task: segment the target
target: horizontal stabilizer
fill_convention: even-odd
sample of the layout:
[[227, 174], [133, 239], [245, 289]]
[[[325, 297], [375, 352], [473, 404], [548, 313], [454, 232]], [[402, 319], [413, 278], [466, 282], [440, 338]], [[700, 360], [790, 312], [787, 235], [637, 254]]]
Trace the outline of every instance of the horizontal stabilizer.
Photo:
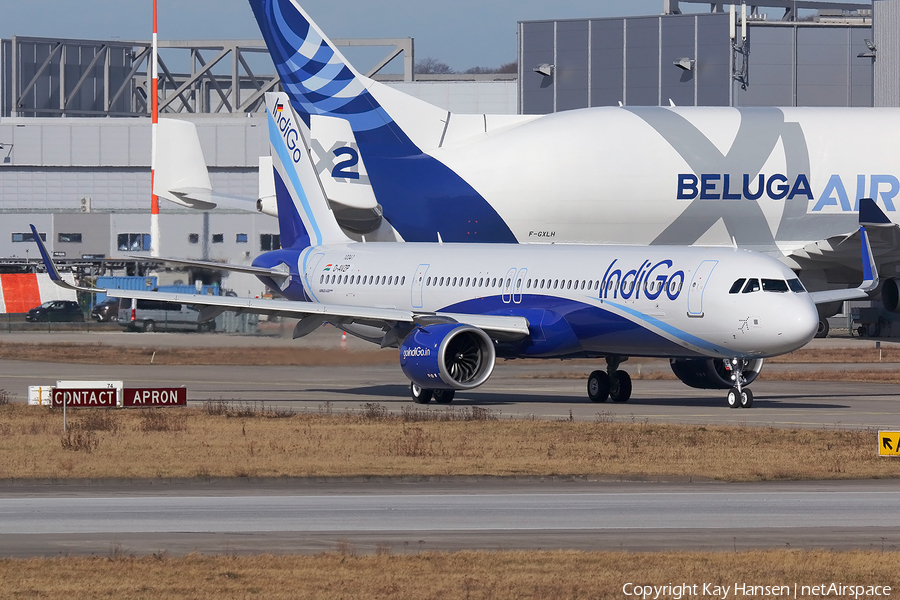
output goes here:
[[167, 190], [168, 194], [178, 199], [177, 203], [187, 207], [199, 210], [210, 210], [217, 207], [221, 207], [254, 212], [258, 211], [256, 199], [219, 193], [210, 189], [198, 188], [178, 188]]

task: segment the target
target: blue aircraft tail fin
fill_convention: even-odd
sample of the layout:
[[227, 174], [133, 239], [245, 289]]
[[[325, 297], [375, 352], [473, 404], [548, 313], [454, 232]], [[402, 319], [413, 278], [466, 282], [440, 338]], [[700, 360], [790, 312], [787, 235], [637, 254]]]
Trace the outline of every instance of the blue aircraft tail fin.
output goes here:
[[267, 93], [266, 99], [269, 122], [269, 133], [273, 162], [277, 209], [282, 248], [300, 248], [332, 243], [342, 243], [351, 241], [341, 229], [331, 211], [318, 176], [308, 144], [309, 131], [305, 123], [296, 116], [285, 93]]
[[383, 209], [383, 216], [405, 241], [436, 241], [439, 233], [444, 241], [516, 242], [515, 236], [497, 212], [472, 186], [446, 165], [428, 153], [440, 146], [450, 120], [448, 112], [368, 78], [356, 71], [295, 0], [249, 0], [292, 109], [308, 128], [313, 115], [340, 118], [349, 122], [361, 156], [365, 161], [374, 194]]

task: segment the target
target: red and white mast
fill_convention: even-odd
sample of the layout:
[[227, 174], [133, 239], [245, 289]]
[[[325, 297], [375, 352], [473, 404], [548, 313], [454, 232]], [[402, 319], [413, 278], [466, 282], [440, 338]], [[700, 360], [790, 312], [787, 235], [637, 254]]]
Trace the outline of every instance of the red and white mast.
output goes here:
[[151, 62], [151, 74], [152, 78], [151, 89], [151, 109], [152, 113], [151, 134], [151, 223], [150, 227], [151, 247], [151, 257], [160, 257], [159, 198], [153, 191], [157, 153], [158, 97], [158, 50], [157, 27], [157, 0], [153, 0], [153, 12]]

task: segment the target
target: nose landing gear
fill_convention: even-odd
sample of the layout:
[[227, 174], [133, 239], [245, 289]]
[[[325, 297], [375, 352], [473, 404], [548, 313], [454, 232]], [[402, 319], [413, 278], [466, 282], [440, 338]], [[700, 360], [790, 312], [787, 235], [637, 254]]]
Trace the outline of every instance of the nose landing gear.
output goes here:
[[727, 363], [731, 368], [731, 380], [736, 384], [728, 392], [726, 398], [727, 403], [730, 408], [750, 408], [753, 404], [753, 395], [751, 390], [745, 387], [746, 381], [743, 376], [743, 371], [750, 361], [743, 359], [732, 359]]

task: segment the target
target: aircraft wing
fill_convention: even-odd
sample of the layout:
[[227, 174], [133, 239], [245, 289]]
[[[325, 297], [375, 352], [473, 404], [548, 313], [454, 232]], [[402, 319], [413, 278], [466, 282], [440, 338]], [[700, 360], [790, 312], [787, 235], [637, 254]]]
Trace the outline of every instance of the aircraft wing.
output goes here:
[[[529, 335], [529, 322], [523, 317], [496, 315], [472, 315], [460, 313], [421, 313], [403, 309], [359, 306], [336, 305], [291, 301], [280, 299], [248, 298], [85, 287], [71, 284], [63, 280], [35, 228], [31, 225], [34, 237], [51, 280], [60, 287], [86, 292], [101, 292], [119, 298], [131, 298], [174, 302], [204, 307], [198, 315], [198, 322], [209, 321], [225, 311], [253, 313], [301, 319], [294, 331], [294, 337], [302, 337], [326, 321], [336, 323], [360, 323], [385, 328], [389, 334], [398, 322], [412, 325], [433, 322], [458, 322], [478, 327], [494, 337], [510, 340], [521, 339]], [[255, 274], [286, 276], [284, 272], [201, 261], [180, 261], [175, 258], [166, 261], [219, 269], [230, 266]], [[386, 334], [385, 339], [388, 343], [397, 339]]]
[[[530, 334], [528, 321], [523, 317], [492, 315], [473, 315], [458, 313], [418, 313], [403, 309], [323, 304], [275, 299], [251, 298], [112, 289], [98, 290], [119, 298], [149, 299], [204, 307], [198, 317], [198, 322], [208, 321], [226, 311], [261, 314], [291, 318], [319, 317], [299, 323], [294, 337], [300, 337], [326, 321], [339, 325], [343, 323], [360, 323], [375, 326], [392, 326], [398, 323], [418, 324], [436, 320], [440, 322], [459, 322], [480, 328], [493, 337], [499, 337], [506, 340], [523, 338]], [[313, 324], [310, 329], [306, 332], [306, 324]]]
[[[830, 290], [810, 292], [810, 297], [816, 305], [833, 302], [868, 298], [870, 294], [876, 291], [879, 285], [878, 267], [874, 257], [869, 234], [865, 226], [861, 224], [858, 232], [861, 250], [863, 282], [856, 288]], [[868, 225], [877, 229], [878, 223]], [[874, 202], [870, 201], [873, 207]]]

